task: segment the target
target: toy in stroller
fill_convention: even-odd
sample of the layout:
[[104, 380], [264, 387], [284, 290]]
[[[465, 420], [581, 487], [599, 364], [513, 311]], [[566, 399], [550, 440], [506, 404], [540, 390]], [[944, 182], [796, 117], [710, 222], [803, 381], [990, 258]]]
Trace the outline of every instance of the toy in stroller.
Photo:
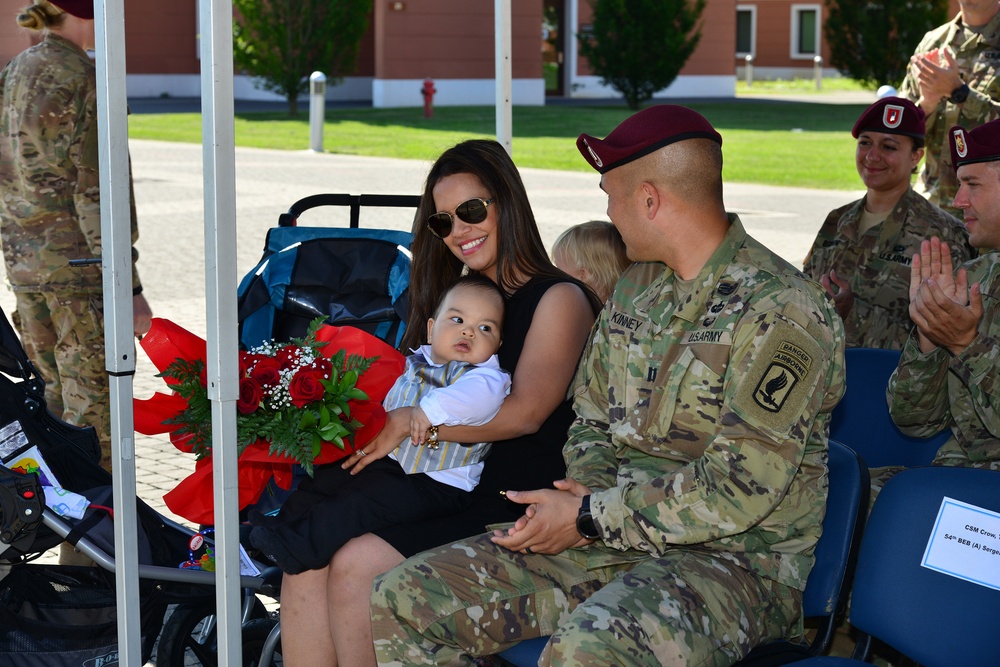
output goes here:
[[[101, 454], [94, 429], [72, 427], [46, 411], [43, 382], [28, 359], [5, 315], [0, 311], [0, 494], [0, 561], [7, 573], [0, 582], [0, 651], [5, 665], [118, 665], [111, 476], [97, 464]], [[214, 603], [214, 575], [209, 572], [184, 571], [177, 567], [187, 554], [193, 531], [164, 518], [141, 501], [137, 502], [140, 530], [138, 537], [142, 647], [144, 660], [149, 658], [169, 604]], [[98, 567], [48, 565], [31, 562], [62, 541], [70, 542], [92, 559]], [[263, 578], [247, 576], [240, 581], [247, 591], [247, 612], [253, 612], [254, 591], [269, 591]], [[255, 662], [252, 650], [245, 650], [248, 665]]]
[[[260, 262], [243, 278], [238, 289], [238, 313], [241, 347], [248, 350], [269, 341], [282, 342], [301, 337], [317, 316], [325, 316], [328, 324], [357, 327], [396, 348], [404, 331], [408, 292], [411, 233], [404, 231], [359, 228], [361, 208], [370, 209], [410, 209], [406, 214], [396, 216], [398, 226], [409, 228], [420, 197], [404, 195], [319, 194], [297, 201], [268, 233]], [[170, 653], [198, 657], [202, 664], [211, 664], [215, 607], [208, 603], [194, 601], [179, 606], [164, 625], [161, 643], [182, 646], [184, 650]], [[278, 630], [272, 621], [253, 620], [244, 627], [244, 650], [264, 642], [260, 661], [265, 665], [278, 641]], [[311, 219], [330, 212], [327, 207], [349, 212], [349, 227], [297, 226], [300, 215], [312, 209], [323, 209], [310, 214]], [[276, 510], [288, 493], [272, 482], [254, 508], [263, 512]], [[183, 662], [160, 662], [158, 651], [157, 667], [179, 667]], [[292, 488], [305, 473], [297, 469]], [[382, 219], [393, 212], [382, 210]]]

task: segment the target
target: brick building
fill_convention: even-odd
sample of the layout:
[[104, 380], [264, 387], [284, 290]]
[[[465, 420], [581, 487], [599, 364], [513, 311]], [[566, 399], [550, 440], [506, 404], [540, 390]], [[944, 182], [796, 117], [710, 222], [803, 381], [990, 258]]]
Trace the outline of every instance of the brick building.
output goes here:
[[[362, 42], [357, 70], [346, 75], [341, 85], [329, 88], [328, 99], [370, 101], [377, 107], [421, 106], [420, 88], [425, 77], [433, 79], [437, 90], [435, 105], [493, 104], [495, 93], [494, 3], [489, 0], [374, 0], [368, 32]], [[587, 30], [592, 10], [588, 0], [512, 0], [512, 45], [513, 103], [520, 105], [543, 105], [548, 94], [582, 98], [613, 97], [611, 89], [603, 86], [577, 55], [575, 33]], [[200, 94], [198, 41], [199, 23], [196, 0], [126, 0], [125, 11], [127, 89], [129, 97], [196, 97]], [[677, 80], [657, 97], [732, 97], [735, 89], [735, 70], [729, 54], [735, 52], [736, 0], [709, 0], [703, 16], [702, 41]], [[31, 0], [0, 0], [0, 34], [0, 65], [30, 45], [30, 34], [20, 29], [13, 18]], [[237, 75], [233, 83], [237, 99], [278, 99], [274, 94], [256, 89], [248, 77]]]

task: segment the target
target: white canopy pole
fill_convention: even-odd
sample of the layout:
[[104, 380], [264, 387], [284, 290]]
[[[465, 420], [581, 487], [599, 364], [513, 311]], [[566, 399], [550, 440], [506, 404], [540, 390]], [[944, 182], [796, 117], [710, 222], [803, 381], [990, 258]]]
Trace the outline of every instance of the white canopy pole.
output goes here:
[[135, 354], [132, 299], [132, 274], [129, 173], [125, 79], [124, 0], [95, 0], [95, 26], [100, 186], [106, 368], [109, 374], [109, 397], [111, 408], [115, 561], [118, 643], [121, 664], [141, 665], [141, 642], [138, 564], [135, 455], [132, 401]]
[[512, 39], [511, 16], [511, 0], [495, 0], [495, 52], [496, 70], [495, 74], [496, 90], [496, 130], [497, 140], [512, 156], [512, 70], [511, 59]]
[[219, 641], [218, 665], [241, 665], [241, 616], [240, 612], [236, 403], [238, 396], [238, 362], [236, 296], [236, 213], [232, 24], [232, 0], [202, 0], [200, 9], [202, 35], [201, 58], [205, 224], [208, 395], [212, 403], [212, 429], [216, 556], [216, 603]]

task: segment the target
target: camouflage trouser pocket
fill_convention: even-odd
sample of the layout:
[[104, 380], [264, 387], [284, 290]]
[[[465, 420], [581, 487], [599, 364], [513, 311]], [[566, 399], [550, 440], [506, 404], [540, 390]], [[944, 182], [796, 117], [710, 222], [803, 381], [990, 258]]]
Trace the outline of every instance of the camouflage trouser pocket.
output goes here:
[[28, 357], [36, 367], [46, 384], [46, 403], [50, 412], [73, 426], [94, 426], [100, 439], [105, 465], [110, 463], [110, 409], [104, 343], [103, 298], [101, 294], [41, 292], [18, 292], [16, 296], [18, 309], [13, 319]]

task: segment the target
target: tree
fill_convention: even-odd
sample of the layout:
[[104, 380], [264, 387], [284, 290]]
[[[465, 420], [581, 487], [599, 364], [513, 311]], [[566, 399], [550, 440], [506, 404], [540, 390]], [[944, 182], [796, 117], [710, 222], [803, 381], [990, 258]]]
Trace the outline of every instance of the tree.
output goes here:
[[905, 77], [909, 60], [915, 48], [927, 31], [944, 23], [948, 19], [949, 0], [884, 0], [877, 2], [866, 0], [827, 0], [828, 15], [823, 31], [830, 47], [832, 65], [849, 76], [873, 88], [885, 84], [891, 84], [898, 88]]
[[290, 115], [297, 115], [297, 97], [308, 90], [308, 78], [313, 71], [323, 71], [327, 76], [328, 85], [339, 83], [344, 74], [351, 72], [356, 65], [360, 42], [367, 28], [368, 16], [372, 6], [371, 0], [234, 0], [233, 5], [238, 13], [234, 25], [234, 66], [258, 78], [263, 88], [284, 95], [288, 101]]
[[698, 23], [705, 5], [705, 0], [591, 0], [593, 11], [592, 32], [578, 35], [580, 53], [587, 58], [593, 71], [601, 78], [601, 84], [609, 85], [622, 94], [631, 109], [638, 109], [641, 104], [674, 81], [700, 40], [701, 29]]

